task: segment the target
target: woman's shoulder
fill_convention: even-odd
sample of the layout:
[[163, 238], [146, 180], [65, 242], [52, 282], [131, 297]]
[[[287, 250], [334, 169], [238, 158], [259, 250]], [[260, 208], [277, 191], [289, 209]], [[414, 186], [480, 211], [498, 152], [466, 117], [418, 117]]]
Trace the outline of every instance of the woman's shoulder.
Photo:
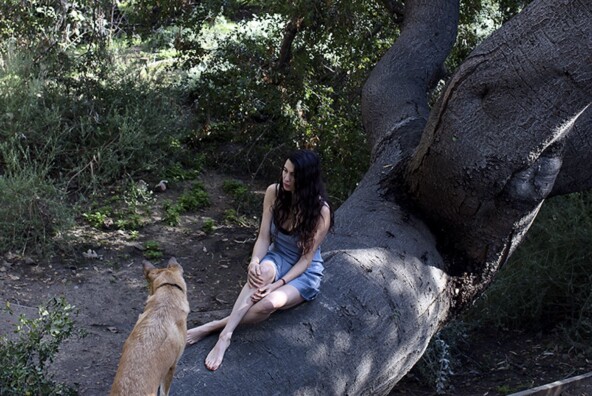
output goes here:
[[278, 193], [279, 187], [279, 183], [275, 183], [270, 185], [266, 188], [265, 196], [266, 200], [270, 200], [270, 202], [274, 202], [276, 198]]
[[266, 194], [273, 194], [273, 196], [276, 196], [279, 189], [279, 183], [274, 183], [270, 185], [269, 185], [266, 190]]

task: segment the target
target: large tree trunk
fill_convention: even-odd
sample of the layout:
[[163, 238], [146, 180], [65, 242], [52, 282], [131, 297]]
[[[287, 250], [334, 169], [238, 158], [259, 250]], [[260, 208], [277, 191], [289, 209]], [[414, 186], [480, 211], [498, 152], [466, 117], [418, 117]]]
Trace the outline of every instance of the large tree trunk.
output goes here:
[[472, 300], [488, 283], [518, 245], [534, 219], [543, 201], [553, 190], [559, 173], [557, 192], [577, 191], [591, 186], [590, 171], [581, 160], [590, 157], [590, 119], [588, 107], [592, 100], [592, 19], [590, 2], [549, 0], [536, 2], [494, 34], [471, 54], [452, 78], [431, 115], [417, 151], [409, 166], [406, 175], [412, 198], [439, 237], [440, 249], [449, 259], [450, 270], [463, 284], [459, 298], [461, 305]]
[[426, 93], [435, 80], [457, 33], [458, 2], [442, 0], [406, 0], [405, 22], [400, 38], [377, 65], [363, 91], [364, 124], [373, 145], [372, 165], [357, 189], [336, 214], [336, 229], [324, 245], [326, 272], [321, 294], [315, 301], [272, 316], [267, 322], [237, 331], [220, 369], [212, 374], [202, 363], [217, 339], [214, 335], [185, 350], [173, 388], [174, 394], [387, 394], [402, 376], [418, 361], [434, 334], [448, 318], [452, 308], [461, 306], [475, 296], [515, 247], [557, 179], [557, 193], [573, 191], [590, 184], [588, 174], [579, 172], [578, 161], [570, 158], [563, 161], [571, 166], [560, 171], [564, 153], [580, 155], [582, 143], [589, 144], [590, 111], [585, 110], [592, 91], [590, 1], [537, 1], [478, 48], [449, 83], [438, 107], [429, 114]]

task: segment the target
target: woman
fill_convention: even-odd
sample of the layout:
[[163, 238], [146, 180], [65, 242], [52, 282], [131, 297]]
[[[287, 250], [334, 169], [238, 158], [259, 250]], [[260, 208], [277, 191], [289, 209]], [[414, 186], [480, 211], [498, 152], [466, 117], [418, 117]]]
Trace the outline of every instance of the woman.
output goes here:
[[187, 344], [194, 344], [209, 334], [221, 330], [218, 341], [206, 358], [205, 365], [210, 370], [216, 370], [222, 362], [226, 350], [229, 346], [233, 332], [239, 324], [251, 324], [265, 320], [278, 309], [287, 309], [315, 298], [319, 291], [323, 268], [323, 262], [320, 251], [320, 245], [333, 224], [333, 214], [328, 204], [324, 185], [322, 181], [319, 157], [314, 152], [307, 150], [298, 150], [286, 160], [282, 170], [281, 182], [268, 187], [265, 194], [261, 224], [248, 269], [248, 279], [237, 299], [229, 316], [188, 330], [187, 335]]

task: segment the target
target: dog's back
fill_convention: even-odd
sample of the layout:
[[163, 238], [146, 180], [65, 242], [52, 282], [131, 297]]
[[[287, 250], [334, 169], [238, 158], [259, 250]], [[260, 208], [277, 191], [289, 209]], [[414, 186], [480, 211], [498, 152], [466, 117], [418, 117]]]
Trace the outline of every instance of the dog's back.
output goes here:
[[183, 270], [173, 257], [166, 268], [158, 269], [148, 262], [144, 262], [144, 273], [149, 282], [150, 295], [147, 300], [144, 312], [140, 316], [124, 345], [116, 376], [111, 391], [111, 396], [120, 395], [130, 396], [137, 395], [156, 395], [159, 385], [162, 393], [168, 395], [176, 365], [184, 350], [186, 339], [186, 322], [189, 309], [186, 292], [186, 285], [182, 275]]

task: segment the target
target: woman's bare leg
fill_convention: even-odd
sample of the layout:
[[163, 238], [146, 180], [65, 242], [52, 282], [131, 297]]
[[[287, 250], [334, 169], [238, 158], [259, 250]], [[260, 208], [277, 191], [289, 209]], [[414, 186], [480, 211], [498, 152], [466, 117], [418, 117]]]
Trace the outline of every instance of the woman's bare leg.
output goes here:
[[[232, 318], [233, 323], [237, 321], [240, 322], [248, 310], [253, 304], [251, 297], [255, 291], [247, 281], [234, 304], [230, 315], [222, 319], [212, 321], [188, 330], [186, 340], [187, 345], [191, 345], [199, 341], [205, 337], [213, 333], [224, 329]], [[267, 263], [262, 263], [262, 275], [264, 275], [264, 283], [267, 284], [271, 283], [275, 277], [275, 266], [269, 262]]]
[[[226, 350], [229, 346], [233, 332], [239, 324], [252, 324], [265, 320], [275, 311], [279, 309], [286, 309], [299, 304], [304, 301], [297, 290], [293, 287], [288, 285], [283, 286], [256, 303], [253, 303], [251, 297], [257, 289], [250, 287], [248, 281], [241, 291], [234, 305], [230, 315], [222, 319], [209, 322], [200, 326], [195, 327], [187, 331], [187, 344], [190, 345], [195, 343], [214, 332], [222, 330], [217, 342], [206, 358], [205, 364], [208, 369], [215, 370], [221, 365]], [[265, 277], [265, 284], [271, 283], [275, 277], [275, 266], [267, 264], [264, 271]]]
[[225, 353], [230, 344], [232, 333], [239, 324], [249, 324], [261, 322], [269, 317], [276, 310], [294, 306], [304, 301], [300, 295], [297, 289], [292, 286], [287, 285], [276, 290], [260, 301], [254, 304], [252, 302], [243, 317], [238, 322], [231, 319], [232, 315], [228, 318], [227, 323], [220, 335], [218, 341], [206, 358], [205, 364], [207, 368], [213, 371], [217, 369], [221, 364]]
[[[218, 341], [206, 358], [205, 363], [206, 367], [211, 370], [216, 370], [220, 365], [223, 359], [225, 351], [229, 347], [231, 338], [234, 330], [243, 320], [247, 313], [254, 304], [251, 298], [256, 289], [251, 287], [247, 281], [238, 297], [229, 316], [219, 321], [211, 322], [199, 331], [192, 331], [191, 336], [191, 340], [195, 340], [221, 328], [222, 328]], [[261, 274], [264, 285], [270, 284], [275, 279], [275, 265], [269, 262], [263, 262], [261, 265]]]

